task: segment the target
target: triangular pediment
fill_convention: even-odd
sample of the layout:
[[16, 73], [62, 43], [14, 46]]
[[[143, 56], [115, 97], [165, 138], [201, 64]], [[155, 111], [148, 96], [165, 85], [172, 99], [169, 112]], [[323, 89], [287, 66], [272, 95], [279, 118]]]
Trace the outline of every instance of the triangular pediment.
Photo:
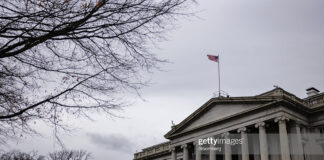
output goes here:
[[297, 104], [305, 109], [306, 108], [303, 103], [303, 100], [288, 92], [279, 87], [259, 95], [246, 97], [224, 97], [212, 98], [181, 122], [173, 127], [165, 136], [165, 137], [169, 139], [174, 136], [182, 134], [188, 132], [210, 125], [221, 122], [233, 117], [241, 115], [245, 113], [253, 110], [259, 107], [265, 107], [272, 104], [272, 103], [276, 103], [283, 100], [286, 101], [291, 101], [288, 103], [293, 103]]
[[261, 104], [234, 104], [228, 103], [230, 104], [215, 104], [209, 107], [209, 109], [204, 113], [191, 122], [191, 124], [184, 128], [183, 131], [187, 131], [204, 125], [209, 124], [215, 121], [220, 120], [233, 115], [238, 114], [252, 108], [254, 108], [260, 105]]
[[274, 101], [273, 97], [259, 96], [255, 96], [253, 97], [234, 97], [228, 98], [224, 97], [220, 98], [213, 98], [211, 99], [180, 123], [177, 125], [169, 132], [165, 136], [166, 138], [170, 137], [176, 134], [187, 132], [212, 123], [215, 122], [220, 121], [233, 116], [233, 115], [237, 115], [251, 109], [256, 108], [270, 102]]

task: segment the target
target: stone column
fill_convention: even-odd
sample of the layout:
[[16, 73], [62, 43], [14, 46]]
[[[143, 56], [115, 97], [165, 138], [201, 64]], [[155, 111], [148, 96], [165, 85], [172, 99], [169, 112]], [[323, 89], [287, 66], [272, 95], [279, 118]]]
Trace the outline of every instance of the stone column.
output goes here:
[[267, 160], [269, 159], [268, 148], [267, 137], [265, 128], [265, 124], [264, 122], [260, 122], [254, 125], [256, 126], [254, 127], [259, 128], [259, 136], [260, 148], [261, 160]]
[[182, 145], [181, 147], [183, 150], [183, 160], [189, 160], [189, 158], [188, 145], [186, 144]]
[[[225, 159], [223, 160], [232, 160], [232, 157], [231, 148], [230, 144], [226, 144], [225, 142], [224, 147], [224, 152], [225, 156], [224, 154]], [[226, 139], [229, 139], [229, 132], [226, 132], [222, 134], [222, 137]]]
[[286, 121], [290, 121], [289, 120], [288, 118], [284, 116], [280, 116], [275, 119], [275, 122], [278, 122], [279, 126], [279, 136], [280, 142], [281, 156], [281, 160], [291, 160], [290, 158], [290, 154], [288, 138], [286, 123]]
[[306, 126], [300, 126], [302, 140], [302, 144], [303, 150], [305, 156], [304, 157], [305, 160], [309, 160], [309, 154], [308, 156], [309, 151], [307, 145], [307, 143], [309, 140], [308, 134]]
[[193, 144], [194, 144], [195, 148], [195, 158], [196, 156], [195, 160], [201, 160], [201, 153], [200, 146], [196, 140]]
[[171, 150], [171, 160], [177, 160], [177, 157], [175, 147], [172, 147]]
[[215, 145], [211, 144], [210, 145], [210, 160], [216, 160], [216, 154]]
[[237, 130], [238, 133], [241, 133], [242, 144], [241, 146], [242, 156], [242, 160], [249, 160], [249, 152], [248, 139], [246, 131], [247, 131], [246, 127], [244, 127]]
[[300, 125], [300, 123], [298, 122], [295, 123], [296, 136], [297, 146], [296, 145], [297, 149], [297, 160], [304, 160], [304, 154], [302, 140]]

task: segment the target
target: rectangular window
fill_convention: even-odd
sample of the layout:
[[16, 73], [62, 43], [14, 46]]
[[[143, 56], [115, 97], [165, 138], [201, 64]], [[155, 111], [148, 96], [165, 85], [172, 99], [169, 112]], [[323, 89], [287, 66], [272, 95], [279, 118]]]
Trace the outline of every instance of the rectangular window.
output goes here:
[[320, 128], [319, 127], [320, 132], [320, 136], [323, 137], [324, 137], [324, 127]]

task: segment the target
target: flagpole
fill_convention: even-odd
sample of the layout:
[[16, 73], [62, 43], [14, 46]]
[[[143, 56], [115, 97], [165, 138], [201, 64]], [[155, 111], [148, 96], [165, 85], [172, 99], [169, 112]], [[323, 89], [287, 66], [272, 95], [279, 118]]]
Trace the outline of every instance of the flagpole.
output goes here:
[[219, 93], [219, 97], [221, 97], [221, 93], [220, 82], [220, 58], [218, 54], [218, 79], [219, 85], [218, 83]]

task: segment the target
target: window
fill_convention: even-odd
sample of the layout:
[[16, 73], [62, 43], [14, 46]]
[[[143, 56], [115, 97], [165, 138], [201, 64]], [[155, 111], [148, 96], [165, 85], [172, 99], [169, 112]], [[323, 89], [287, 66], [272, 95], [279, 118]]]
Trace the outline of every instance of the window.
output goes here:
[[324, 137], [324, 127], [320, 128], [319, 127], [320, 132], [320, 136], [323, 137]]

